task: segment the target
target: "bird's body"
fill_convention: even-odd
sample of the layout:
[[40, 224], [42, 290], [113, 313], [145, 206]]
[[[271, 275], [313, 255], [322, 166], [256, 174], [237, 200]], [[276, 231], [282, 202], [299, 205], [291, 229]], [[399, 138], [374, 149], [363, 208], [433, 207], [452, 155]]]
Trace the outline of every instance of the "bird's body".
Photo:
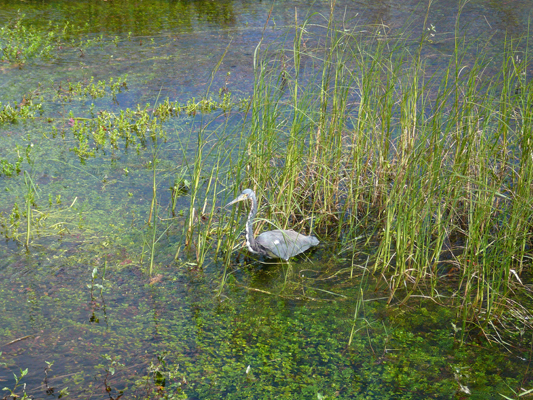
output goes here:
[[252, 224], [257, 212], [257, 200], [254, 191], [250, 189], [245, 189], [238, 197], [227, 205], [228, 206], [241, 201], [247, 200], [251, 200], [251, 207], [246, 226], [246, 239], [247, 247], [251, 252], [273, 258], [276, 257], [286, 260], [303, 252], [311, 247], [319, 244], [318, 238], [312, 236], [308, 236], [300, 234], [292, 230], [275, 230], [265, 232], [254, 238]]

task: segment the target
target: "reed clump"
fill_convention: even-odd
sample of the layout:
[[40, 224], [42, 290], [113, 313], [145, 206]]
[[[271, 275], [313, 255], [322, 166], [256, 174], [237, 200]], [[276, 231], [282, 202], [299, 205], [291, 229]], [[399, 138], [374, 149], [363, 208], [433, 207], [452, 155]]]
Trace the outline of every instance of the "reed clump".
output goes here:
[[[292, 48], [258, 48], [255, 60], [255, 88], [249, 116], [250, 132], [241, 137], [239, 158], [233, 167], [240, 187], [253, 187], [263, 199], [265, 217], [279, 227], [315, 232], [339, 252], [368, 257], [368, 267], [388, 284], [391, 302], [404, 301], [415, 291], [443, 302], [455, 302], [464, 321], [486, 329], [498, 319], [500, 328], [517, 329], [518, 324], [529, 325], [528, 318], [509, 317], [514, 295], [530, 296], [521, 276], [530, 269], [533, 222], [532, 192], [533, 155], [533, 85], [525, 72], [531, 67], [528, 40], [508, 40], [501, 51], [489, 57], [490, 42], [470, 41], [458, 31], [451, 37], [428, 36], [426, 28], [422, 37], [411, 39], [402, 32], [384, 34], [385, 26], [342, 30], [331, 19], [323, 27], [305, 21], [295, 27]], [[428, 61], [437, 54], [434, 46], [438, 41], [450, 50], [439, 67]], [[440, 295], [444, 284], [449, 292], [447, 299]], [[378, 243], [369, 250], [366, 243]]]

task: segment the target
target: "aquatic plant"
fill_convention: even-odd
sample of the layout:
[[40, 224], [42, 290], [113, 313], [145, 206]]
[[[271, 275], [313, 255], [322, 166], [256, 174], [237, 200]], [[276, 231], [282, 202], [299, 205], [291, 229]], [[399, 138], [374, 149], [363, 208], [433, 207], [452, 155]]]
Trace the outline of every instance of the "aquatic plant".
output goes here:
[[[533, 214], [531, 186], [533, 163], [531, 156], [531, 85], [524, 73], [530, 64], [529, 41], [509, 40], [502, 54], [487, 55], [490, 42], [468, 42], [457, 26], [448, 64], [440, 69], [427, 62], [434, 41], [446, 39], [436, 34], [431, 41], [409, 37], [405, 31], [385, 34], [385, 27], [375, 26], [374, 35], [341, 29], [331, 20], [317, 36], [328, 40], [325, 45], [309, 31], [306, 20], [295, 27], [293, 49], [266, 50], [256, 57], [256, 78], [250, 118], [250, 133], [242, 136], [238, 160], [234, 161], [235, 186], [260, 187], [268, 196], [267, 217], [277, 224], [303, 227], [313, 221], [315, 231], [336, 250], [354, 260], [365, 254], [370, 272], [381, 275], [390, 292], [388, 302], [404, 304], [414, 292], [422, 291], [426, 295], [457, 307], [464, 335], [469, 327], [480, 327], [493, 340], [500, 341], [494, 330], [515, 331], [517, 323], [530, 329], [529, 315], [518, 322], [515, 315], [525, 315], [509, 302], [515, 292], [528, 293], [519, 275], [529, 269]], [[449, 299], [442, 298], [440, 291], [451, 286], [454, 290]], [[377, 249], [368, 251], [366, 244], [377, 243]]]
[[88, 23], [83, 26], [74, 26], [67, 21], [63, 24], [54, 24], [51, 20], [45, 28], [35, 26], [29, 22], [25, 15], [19, 12], [10, 21], [0, 28], [0, 39], [2, 43], [0, 50], [0, 61], [15, 63], [21, 66], [30, 61], [39, 61], [48, 60], [58, 54], [59, 50], [62, 46], [68, 46], [75, 47], [82, 52], [89, 47], [99, 43], [103, 40], [103, 35], [90, 39], [76, 41], [80, 34], [88, 31]]
[[[77, 391], [106, 392], [109, 396], [226, 398], [234, 396], [296, 397], [450, 397], [466, 391], [510, 394], [527, 383], [513, 373], [522, 367], [500, 354], [459, 344], [469, 341], [485, 344], [487, 340], [524, 349], [529, 346], [531, 296], [528, 285], [531, 255], [531, 84], [524, 73], [529, 69], [528, 42], [508, 41], [504, 53], [491, 54], [491, 41], [472, 41], [457, 29], [453, 37], [440, 34], [427, 21], [417, 38], [382, 26], [348, 28], [336, 24], [333, 16], [322, 25], [296, 19], [290, 42], [267, 45], [262, 41], [254, 53], [254, 94], [240, 98], [228, 90], [228, 73], [217, 88], [192, 97], [120, 108], [121, 93], [140, 84], [128, 76], [96, 80], [89, 74], [78, 81], [61, 78], [32, 96], [35, 125], [25, 102], [7, 105], [3, 126], [24, 127], [9, 134], [1, 163], [5, 187], [0, 229], [10, 245], [26, 244], [31, 253], [20, 263], [5, 261], [17, 285], [1, 293], [5, 303], [17, 292], [31, 307], [54, 300], [50, 321], [37, 321], [58, 336], [70, 326], [88, 332], [87, 350], [73, 345], [74, 352], [97, 366], [99, 380], [87, 379], [89, 374], [67, 359]], [[324, 245], [312, 256], [258, 271], [248, 267], [257, 263], [240, 257], [239, 217], [220, 208], [239, 188], [258, 188], [264, 217], [254, 227], [258, 233], [272, 225], [317, 234]], [[53, 297], [27, 286], [25, 267], [45, 282], [49, 273], [82, 273], [87, 284], [78, 292], [62, 280], [53, 283], [65, 297]], [[105, 300], [115, 308], [113, 315], [125, 328], [108, 329]], [[448, 53], [450, 62], [440, 68], [430, 62], [435, 51]], [[104, 362], [93, 360], [111, 344], [122, 353], [106, 355]], [[74, 304], [87, 314], [75, 322], [67, 317]], [[130, 298], [122, 289], [124, 282], [136, 292]], [[268, 282], [258, 288], [261, 274], [268, 275]], [[44, 309], [33, 314], [42, 319]]]

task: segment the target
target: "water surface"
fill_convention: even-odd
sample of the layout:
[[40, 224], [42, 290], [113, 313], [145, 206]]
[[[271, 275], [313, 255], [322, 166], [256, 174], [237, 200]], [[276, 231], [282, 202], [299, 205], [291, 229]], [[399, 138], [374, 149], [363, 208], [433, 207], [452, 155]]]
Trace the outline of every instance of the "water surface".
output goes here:
[[[228, 90], [236, 100], [253, 96], [255, 47], [290, 48], [293, 33], [289, 27], [311, 15], [308, 29], [318, 37], [327, 22], [331, 4], [325, 2], [165, 1], [29, 1], [0, 1], [0, 26], [24, 19], [43, 31], [49, 22], [80, 27], [73, 39], [94, 42], [55, 48], [50, 57], [0, 63], [0, 101], [4, 104], [42, 98], [43, 109], [33, 121], [0, 124], [0, 157], [12, 163], [22, 156], [21, 173], [0, 177], [0, 211], [4, 213], [2, 232], [6, 238], [0, 245], [0, 347], [0, 376], [2, 387], [14, 388], [21, 369], [29, 372], [20, 382], [34, 398], [57, 397], [62, 390], [73, 398], [117, 398], [122, 390], [125, 398], [284, 398], [468, 398], [500, 398], [499, 393], [511, 396], [511, 389], [531, 387], [530, 356], [489, 344], [483, 338], [461, 346], [455, 312], [415, 296], [403, 307], [391, 306], [385, 281], [364, 271], [366, 248], [353, 257], [358, 268], [352, 267], [352, 253], [325, 241], [318, 249], [287, 264], [247, 258], [244, 250], [234, 252], [230, 274], [224, 275], [222, 261], [212, 251], [200, 269], [193, 250], [186, 249], [183, 232], [191, 199], [186, 190], [178, 199], [173, 214], [170, 187], [189, 178], [197, 156], [197, 132], [206, 131], [210, 149], [248, 129], [246, 111], [182, 114], [165, 121], [166, 141], [109, 146], [84, 159], [71, 150], [78, 145], [69, 133], [74, 123], [101, 113], [148, 107], [167, 99], [183, 103], [210, 94], [216, 100]], [[495, 36], [486, 54], [498, 54], [505, 39], [526, 33], [531, 1], [507, 2], [471, 1], [463, 7], [460, 22], [462, 33], [475, 37]], [[383, 24], [382, 30], [420, 34], [428, 6], [417, 1], [340, 1], [334, 6], [335, 19], [349, 29], [357, 25]], [[427, 58], [437, 66], [446, 64], [454, 45], [453, 38], [459, 4], [441, 1], [430, 8], [427, 20], [434, 28], [434, 51]], [[127, 76], [127, 84], [113, 96], [108, 89], [103, 98], [69, 94], [68, 85]], [[23, 245], [28, 189], [32, 192], [33, 229], [29, 249]], [[153, 218], [160, 219], [152, 276], [148, 275]], [[154, 158], [157, 163], [158, 216], [150, 218]], [[228, 176], [215, 202], [221, 206], [232, 196], [235, 183]], [[220, 209], [216, 218], [229, 218], [229, 211]], [[215, 157], [206, 156], [205, 165], [215, 163]]]

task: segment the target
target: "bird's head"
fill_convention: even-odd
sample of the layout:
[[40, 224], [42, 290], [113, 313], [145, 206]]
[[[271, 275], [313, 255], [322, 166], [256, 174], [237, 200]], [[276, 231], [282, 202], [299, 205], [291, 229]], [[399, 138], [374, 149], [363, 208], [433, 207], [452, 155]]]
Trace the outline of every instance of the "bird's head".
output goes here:
[[242, 191], [242, 192], [239, 196], [225, 206], [226, 207], [227, 207], [236, 203], [242, 201], [250, 199], [254, 196], [254, 194], [253, 190], [249, 189], [246, 189]]

